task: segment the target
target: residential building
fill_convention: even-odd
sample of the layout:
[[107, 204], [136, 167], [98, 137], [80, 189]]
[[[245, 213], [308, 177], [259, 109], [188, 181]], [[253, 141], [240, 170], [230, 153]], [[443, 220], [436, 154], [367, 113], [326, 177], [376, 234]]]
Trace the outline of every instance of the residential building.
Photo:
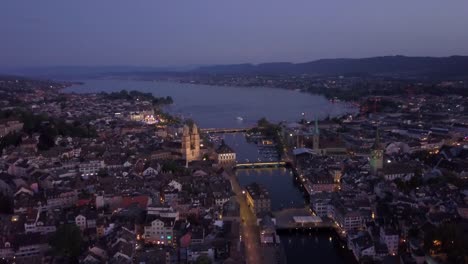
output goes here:
[[152, 215], [147, 217], [146, 223], [144, 227], [144, 238], [147, 243], [161, 244], [166, 245], [170, 245], [174, 240], [173, 236], [174, 236], [173, 230], [176, 220], [175, 218], [170, 218]]
[[47, 208], [51, 209], [58, 208], [65, 208], [74, 206], [78, 200], [78, 191], [76, 190], [69, 190], [63, 191], [58, 190], [54, 191], [48, 191], [46, 195], [47, 199]]
[[98, 172], [105, 167], [104, 161], [94, 160], [95, 161], [84, 162], [79, 164], [79, 171], [81, 174], [81, 176], [86, 177], [90, 176], [97, 175]]
[[348, 246], [352, 251], [355, 257], [358, 261], [362, 258], [366, 256], [373, 258], [375, 255], [375, 246], [372, 240], [372, 239], [368, 233], [366, 233], [362, 235], [355, 238], [352, 238], [350, 242], [348, 242]]
[[414, 177], [416, 171], [415, 167], [411, 164], [393, 163], [386, 163], [383, 168], [382, 170], [382, 174], [385, 180], [392, 181], [396, 179], [400, 179], [404, 181], [408, 181], [413, 177]]
[[271, 211], [271, 202], [270, 198], [269, 193], [266, 188], [262, 186], [257, 183], [252, 183], [246, 187], [246, 195], [247, 203], [249, 207], [254, 213], [258, 214], [267, 213]]
[[388, 253], [391, 255], [394, 255], [398, 253], [399, 238], [399, 234], [395, 229], [387, 227], [380, 227], [380, 238], [382, 243], [385, 243], [388, 249]]
[[216, 151], [217, 155], [217, 161], [219, 166], [230, 166], [235, 164], [236, 162], [236, 155], [235, 151], [226, 144], [223, 140], [220, 146], [218, 147]]
[[96, 227], [97, 214], [94, 212], [84, 212], [79, 214], [75, 217], [75, 224], [83, 231], [87, 229], [97, 228]]

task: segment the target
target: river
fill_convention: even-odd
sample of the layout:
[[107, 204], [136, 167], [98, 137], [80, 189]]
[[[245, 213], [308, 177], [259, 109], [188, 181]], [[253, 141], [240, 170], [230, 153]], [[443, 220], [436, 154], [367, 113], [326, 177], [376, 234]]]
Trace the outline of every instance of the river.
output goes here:
[[[354, 263], [355, 262], [349, 251], [341, 244], [333, 232], [329, 231], [291, 232], [286, 232], [279, 233], [282, 245], [284, 247], [287, 261], [288, 264], [305, 263], [331, 263], [335, 264]], [[265, 186], [268, 190], [270, 194], [272, 211], [279, 210], [288, 207], [304, 207], [305, 203], [304, 195], [295, 184], [291, 170], [284, 168], [274, 169], [271, 168], [267, 169], [239, 169], [235, 172], [242, 187], [254, 182], [260, 183]], [[236, 151], [238, 161], [251, 160], [256, 160], [262, 156], [256, 145], [247, 141], [244, 133], [236, 133], [232, 134], [223, 134], [223, 140]]]
[[[356, 110], [341, 103], [331, 103], [323, 97], [282, 89], [250, 87], [248, 88], [183, 84], [175, 83], [120, 80], [82, 80], [83, 85], [73, 85], [64, 91], [78, 93], [113, 92], [125, 89], [152, 93], [156, 96], [171, 96], [175, 103], [167, 108], [170, 113], [193, 119], [203, 128], [223, 128], [244, 127], [254, 125], [258, 119], [265, 117], [273, 122], [285, 121], [298, 121], [304, 112], [306, 119], [324, 118], [330, 116], [342, 115]], [[280, 234], [281, 241], [285, 249], [286, 257], [289, 264], [304, 263], [349, 263], [349, 257], [330, 232], [317, 232], [309, 234], [292, 232]], [[240, 170], [236, 172], [240, 184], [244, 186], [252, 182], [257, 182], [264, 185], [270, 192], [273, 210], [279, 210], [286, 207], [304, 207], [304, 196], [295, 184], [290, 170], [283, 168], [279, 169], [252, 169]], [[265, 158], [255, 144], [247, 142], [243, 133], [223, 134], [224, 141], [236, 151], [238, 161], [255, 160]], [[236, 117], [242, 117], [244, 121], [239, 121]]]
[[[343, 103], [332, 103], [322, 96], [314, 95], [285, 89], [256, 87], [237, 87], [215, 86], [162, 82], [123, 80], [77, 80], [83, 85], [74, 85], [65, 89], [66, 92], [87, 93], [120, 91], [124, 89], [129, 90], [137, 90], [143, 92], [150, 92], [157, 96], [171, 96], [174, 100], [174, 104], [167, 107], [168, 112], [195, 120], [201, 128], [229, 128], [246, 127], [254, 125], [262, 116], [273, 122], [286, 121], [298, 121], [304, 113], [306, 119], [312, 120], [316, 118], [321, 119], [356, 111], [353, 107]], [[237, 117], [243, 118], [241, 122]]]
[[[273, 211], [280, 210], [284, 208], [297, 207], [304, 207], [305, 203], [303, 194], [294, 183], [292, 172], [290, 169], [282, 168], [264, 168], [260, 169], [240, 169], [235, 172], [242, 187], [251, 183], [256, 182], [266, 187], [271, 195], [271, 206]], [[224, 141], [236, 151], [237, 159], [240, 163], [246, 160], [255, 161], [262, 157], [255, 144], [246, 141], [244, 133], [236, 133], [232, 134], [224, 134], [223, 137]]]

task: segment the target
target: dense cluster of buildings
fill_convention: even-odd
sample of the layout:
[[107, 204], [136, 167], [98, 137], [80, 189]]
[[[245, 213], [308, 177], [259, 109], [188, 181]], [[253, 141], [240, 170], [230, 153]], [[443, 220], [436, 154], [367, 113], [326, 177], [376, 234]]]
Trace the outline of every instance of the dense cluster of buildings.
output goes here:
[[310, 207], [314, 215], [332, 221], [356, 259], [363, 261], [398, 261], [402, 263], [424, 263], [429, 255], [441, 262], [462, 261], [467, 256], [456, 252], [454, 248], [462, 248], [466, 240], [444, 231], [451, 227], [466, 236], [468, 229], [466, 210], [468, 199], [467, 187], [468, 151], [467, 100], [459, 96], [410, 98], [395, 96], [391, 100], [398, 104], [399, 112], [379, 112], [336, 120], [326, 120], [316, 123], [303, 120], [299, 123], [284, 124], [283, 131], [292, 149], [298, 178], [310, 198]]
[[[176, 122], [163, 113], [148, 98], [110, 99], [106, 94], [64, 94], [57, 91], [64, 86], [53, 83], [37, 85], [24, 80], [19, 93], [12, 90], [19, 83], [8, 79], [0, 91], [9, 95], [1, 103], [0, 138], [1, 142], [0, 171], [0, 195], [2, 202], [0, 228], [0, 258], [19, 263], [61, 263], [76, 260], [86, 263], [203, 263], [207, 259], [213, 263], [244, 263], [245, 253], [242, 237], [243, 219], [238, 201], [232, 189], [228, 169], [236, 164], [236, 152], [223, 142], [218, 145], [212, 144], [195, 124]], [[281, 124], [281, 139], [284, 144], [283, 160], [292, 166], [296, 178], [310, 199], [310, 210], [315, 218], [331, 224], [358, 261], [380, 261], [397, 260], [401, 263], [423, 263], [427, 257], [447, 262], [465, 257], [457, 252], [465, 245], [468, 223], [468, 101], [461, 96], [421, 97], [388, 96], [385, 100], [395, 102], [398, 111], [378, 111], [331, 120], [315, 120]], [[244, 188], [245, 201], [251, 211], [258, 217], [259, 241], [267, 245], [280, 243], [276, 230], [276, 220], [271, 214], [271, 193], [264, 186], [254, 183]], [[79, 245], [78, 251], [69, 249], [67, 243], [53, 243], [72, 234]], [[51, 136], [50, 131], [60, 131]]]
[[[29, 97], [22, 93], [15, 96], [26, 105], [21, 111], [48, 115], [50, 120], [41, 123], [37, 130], [27, 131], [23, 129], [23, 124], [31, 122], [20, 115], [11, 115], [0, 123], [1, 136], [14, 135], [19, 136], [20, 142], [4, 142], [0, 159], [0, 193], [3, 203], [7, 204], [2, 212], [0, 243], [0, 258], [18, 263], [63, 263], [76, 259], [84, 263], [194, 263], [200, 259], [207, 258], [213, 262], [241, 263], [245, 256], [241, 246], [239, 205], [233, 195], [229, 181], [222, 169], [224, 165], [235, 161], [235, 153], [226, 144], [217, 148], [204, 141], [196, 125], [184, 125], [168, 122], [163, 114], [158, 114], [150, 102], [141, 99], [133, 101], [110, 99], [100, 94], [89, 95], [63, 94], [52, 96], [49, 102], [30, 101]], [[68, 124], [86, 122], [97, 132], [91, 136], [63, 134], [55, 136], [49, 149], [37, 149], [43, 140], [42, 129], [53, 123], [62, 121]], [[75, 255], [58, 254], [52, 240], [69, 235], [76, 227], [81, 237], [68, 237], [81, 242], [79, 251]], [[56, 94], [57, 90], [36, 88], [44, 93]], [[17, 106], [10, 104], [0, 111], [7, 111]]]

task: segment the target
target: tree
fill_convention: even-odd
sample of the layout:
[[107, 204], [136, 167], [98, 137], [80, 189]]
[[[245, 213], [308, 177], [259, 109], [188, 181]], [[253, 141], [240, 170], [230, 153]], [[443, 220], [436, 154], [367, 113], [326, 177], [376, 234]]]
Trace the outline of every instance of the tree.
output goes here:
[[81, 247], [83, 242], [80, 229], [74, 224], [66, 224], [59, 227], [56, 232], [51, 238], [49, 242], [50, 245], [57, 255], [63, 256], [69, 258], [70, 263], [78, 263], [78, 258], [81, 252]]
[[124, 89], [125, 90], [121, 90], [120, 93], [121, 98], [128, 98], [129, 96], [129, 95], [128, 91]]
[[420, 232], [420, 230], [419, 229], [415, 227], [411, 227], [408, 231], [408, 237], [417, 238], [419, 236]]
[[270, 123], [265, 117], [262, 118], [257, 121], [257, 126], [260, 127], [267, 127], [271, 124]]
[[0, 194], [0, 213], [3, 214], [12, 214], [13, 212], [13, 200], [7, 196]]
[[21, 145], [22, 138], [20, 134], [14, 133], [10, 133], [0, 139], [0, 151], [9, 146], [18, 146], [20, 143]]
[[44, 132], [40, 134], [39, 138], [39, 142], [37, 146], [39, 150], [47, 150], [51, 148], [55, 145], [55, 136], [51, 135], [53, 134], [51, 133]]

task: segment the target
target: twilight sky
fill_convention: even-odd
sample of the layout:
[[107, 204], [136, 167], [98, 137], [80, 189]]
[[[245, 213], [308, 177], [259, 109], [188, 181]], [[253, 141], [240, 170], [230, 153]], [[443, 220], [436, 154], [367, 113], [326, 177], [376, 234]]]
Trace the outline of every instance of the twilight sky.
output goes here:
[[364, 0], [131, 0], [5, 0], [0, 5], [0, 67], [46, 66], [55, 65], [132, 65], [157, 66], [203, 64], [254, 63], [278, 61], [302, 62], [321, 58], [362, 57], [399, 54], [417, 56], [468, 55], [468, 0], [396, 0], [386, 1]]

